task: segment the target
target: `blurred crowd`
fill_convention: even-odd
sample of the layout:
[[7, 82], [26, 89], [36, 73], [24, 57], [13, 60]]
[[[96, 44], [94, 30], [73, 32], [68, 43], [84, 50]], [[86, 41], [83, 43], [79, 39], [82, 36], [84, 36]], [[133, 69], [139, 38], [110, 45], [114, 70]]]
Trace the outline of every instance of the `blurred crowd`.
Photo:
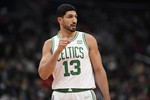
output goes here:
[[[100, 5], [93, 1], [90, 1], [85, 3], [79, 2], [81, 3], [73, 2], [76, 7], [78, 11], [78, 30], [86, 32], [93, 35], [97, 39], [104, 67], [106, 70], [108, 77], [110, 92], [112, 100], [150, 100], [150, 10], [144, 4], [104, 2]], [[6, 0], [0, 8], [0, 100], [49, 100], [52, 92], [51, 87], [52, 77], [44, 81], [40, 79], [37, 72], [39, 61], [41, 58], [42, 46], [45, 40], [55, 35], [59, 29], [56, 17], [56, 9], [58, 5], [63, 2], [52, 0], [53, 1], [47, 0]], [[98, 100], [101, 100], [101, 94], [98, 88], [95, 90]]]

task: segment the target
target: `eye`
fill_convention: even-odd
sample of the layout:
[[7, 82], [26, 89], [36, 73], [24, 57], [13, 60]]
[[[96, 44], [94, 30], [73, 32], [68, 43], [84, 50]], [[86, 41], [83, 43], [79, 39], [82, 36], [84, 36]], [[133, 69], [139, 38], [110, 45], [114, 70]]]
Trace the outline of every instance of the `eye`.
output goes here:
[[73, 16], [72, 15], [68, 15], [68, 18], [72, 18]]
[[77, 15], [75, 15], [75, 18], [77, 18]]

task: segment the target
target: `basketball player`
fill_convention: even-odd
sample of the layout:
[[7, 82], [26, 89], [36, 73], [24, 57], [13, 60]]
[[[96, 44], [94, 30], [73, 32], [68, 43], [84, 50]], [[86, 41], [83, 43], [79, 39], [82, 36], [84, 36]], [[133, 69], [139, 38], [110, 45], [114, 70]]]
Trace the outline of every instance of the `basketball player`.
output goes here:
[[[96, 88], [95, 83], [95, 79], [101, 91], [104, 98], [104, 100], [110, 100], [109, 87], [108, 88], [107, 76], [102, 64], [101, 57], [98, 48], [97, 42], [95, 38], [91, 35], [83, 32], [77, 31], [76, 32], [77, 18], [77, 13], [75, 7], [69, 4], [62, 4], [58, 7], [57, 12], [57, 19], [59, 23], [60, 27], [60, 30], [57, 35], [53, 37], [50, 39], [46, 40], [43, 47], [42, 58], [40, 62], [38, 71], [40, 76], [43, 80], [47, 79], [52, 73], [54, 79], [52, 85], [52, 89], [54, 90], [52, 96], [51, 100], [96, 100], [96, 96], [94, 92], [93, 91], [94, 88]], [[93, 73], [95, 73], [95, 77], [94, 77]]]

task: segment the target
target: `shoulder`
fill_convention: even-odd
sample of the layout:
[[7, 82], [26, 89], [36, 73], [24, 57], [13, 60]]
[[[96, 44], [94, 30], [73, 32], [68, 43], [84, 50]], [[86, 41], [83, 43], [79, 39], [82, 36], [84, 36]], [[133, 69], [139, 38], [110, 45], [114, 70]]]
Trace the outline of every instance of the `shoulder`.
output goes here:
[[51, 44], [52, 40], [52, 38], [48, 39], [43, 43], [46, 44]]
[[86, 42], [89, 48], [94, 47], [92, 46], [97, 46], [97, 41], [94, 36], [88, 33], [84, 33], [85, 35]]
[[47, 48], [51, 48], [51, 47], [53, 43], [53, 38], [53, 37], [46, 40], [45, 41], [43, 46]]
[[84, 35], [87, 41], [88, 40], [94, 39], [96, 38], [92, 35], [88, 33], [80, 31], [77, 31], [78, 33]]
[[45, 39], [44, 45], [48, 45], [47, 44], [51, 45], [53, 41], [53, 39], [57, 36], [54, 36], [50, 38], [46, 40]]
[[45, 52], [50, 49], [51, 49], [52, 43], [52, 39], [49, 39], [45, 40], [45, 41], [43, 45], [43, 52]]
[[87, 42], [90, 41], [96, 41], [95, 37], [92, 35], [88, 33], [84, 33], [85, 35], [86, 40]]
[[94, 36], [88, 33], [80, 31], [77, 31], [78, 33], [83, 35], [85, 38], [87, 43], [90, 44], [87, 42], [93, 42], [91, 41], [97, 42], [97, 41]]

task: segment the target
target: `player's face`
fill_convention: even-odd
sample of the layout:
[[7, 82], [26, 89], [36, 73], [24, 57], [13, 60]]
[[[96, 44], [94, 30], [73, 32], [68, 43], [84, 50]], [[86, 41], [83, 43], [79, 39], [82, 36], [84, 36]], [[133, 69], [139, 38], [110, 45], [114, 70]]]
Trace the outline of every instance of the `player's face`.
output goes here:
[[62, 23], [63, 28], [67, 30], [72, 32], [76, 31], [77, 19], [77, 13], [74, 11], [70, 11], [66, 12], [66, 13], [63, 18]]

